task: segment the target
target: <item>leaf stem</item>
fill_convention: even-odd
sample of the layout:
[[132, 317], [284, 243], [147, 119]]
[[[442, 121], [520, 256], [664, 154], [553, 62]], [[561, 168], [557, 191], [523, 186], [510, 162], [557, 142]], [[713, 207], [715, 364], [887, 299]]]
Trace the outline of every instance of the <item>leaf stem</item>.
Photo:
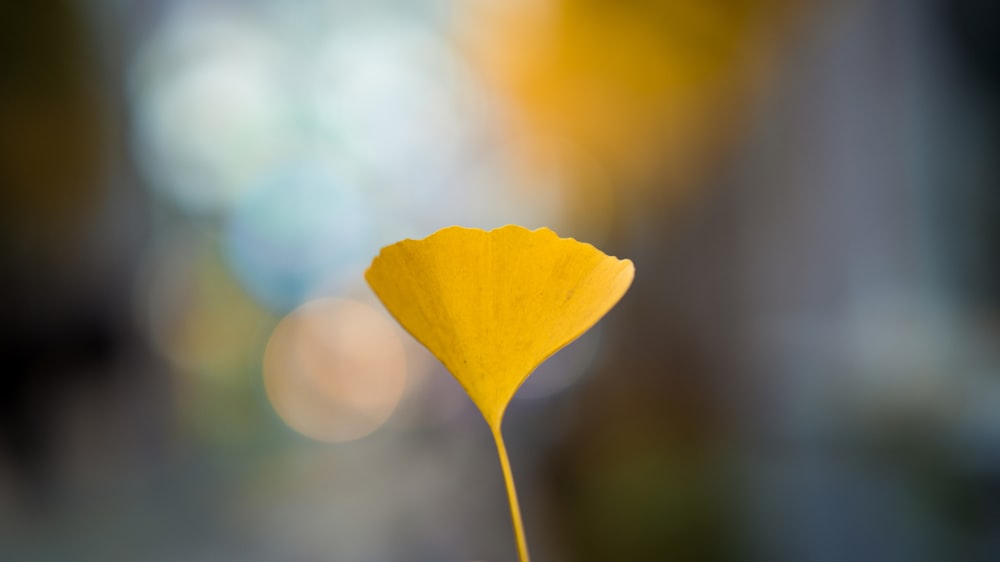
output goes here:
[[499, 423], [490, 425], [496, 444], [500, 462], [504, 477], [509, 501], [512, 521], [520, 562], [530, 562], [528, 552], [515, 485], [509, 461]]

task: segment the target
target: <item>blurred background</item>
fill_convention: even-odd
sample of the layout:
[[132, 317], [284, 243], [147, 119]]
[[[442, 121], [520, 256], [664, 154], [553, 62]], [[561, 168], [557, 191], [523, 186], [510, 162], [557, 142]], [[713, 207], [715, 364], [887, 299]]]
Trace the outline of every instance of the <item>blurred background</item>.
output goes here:
[[453, 224], [490, 228], [509, 223], [551, 227], [636, 262], [637, 281], [618, 307], [591, 332], [553, 358], [529, 379], [507, 412], [505, 428], [532, 554], [538, 561], [1000, 561], [1000, 9], [990, 0], [377, 0], [48, 0], [0, 4], [0, 559], [15, 561], [510, 561], [516, 557], [499, 465], [487, 427], [455, 381], [391, 320], [363, 282], [362, 272], [381, 246]]

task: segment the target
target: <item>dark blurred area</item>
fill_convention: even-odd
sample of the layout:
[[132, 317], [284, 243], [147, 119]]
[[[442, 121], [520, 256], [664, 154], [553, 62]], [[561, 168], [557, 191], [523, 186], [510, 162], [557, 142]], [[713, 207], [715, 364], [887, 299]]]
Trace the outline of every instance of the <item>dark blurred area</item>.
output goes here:
[[527, 381], [506, 416], [505, 429], [533, 557], [553, 561], [987, 561], [1000, 559], [1000, 7], [986, 0], [716, 0], [318, 1], [300, 2], [45, 0], [0, 6], [0, 560], [466, 561], [515, 559], [502, 479], [487, 428], [453, 379], [389, 319], [363, 282], [362, 271], [381, 246], [452, 224], [490, 228], [509, 223], [550, 227], [636, 263], [635, 286], [594, 331], [555, 356]]

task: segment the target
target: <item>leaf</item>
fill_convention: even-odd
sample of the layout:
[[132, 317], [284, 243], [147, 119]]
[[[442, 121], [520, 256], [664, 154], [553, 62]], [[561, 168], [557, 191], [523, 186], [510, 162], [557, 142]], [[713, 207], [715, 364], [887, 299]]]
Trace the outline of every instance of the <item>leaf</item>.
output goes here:
[[366, 273], [366, 279], [388, 310], [412, 336], [428, 348], [456, 377], [492, 427], [499, 427], [507, 405], [520, 385], [540, 363], [587, 331], [615, 305], [629, 288], [635, 271], [632, 262], [608, 256], [591, 245], [560, 237], [546, 227], [533, 231], [513, 224], [490, 231], [460, 227], [447, 227], [422, 240], [405, 240], [382, 249]]
[[539, 364], [588, 330], [613, 307], [629, 288], [634, 276], [633, 262], [608, 256], [591, 245], [560, 237], [546, 227], [533, 231], [519, 226], [510, 225], [490, 231], [455, 226], [443, 229], [422, 240], [405, 240], [383, 248], [366, 272], [366, 280], [386, 307], [405, 329], [433, 353], [460, 382], [484, 416], [494, 436], [508, 494], [520, 562], [528, 562], [529, 558], [512, 472], [501, 432], [502, 417], [516, 390]]

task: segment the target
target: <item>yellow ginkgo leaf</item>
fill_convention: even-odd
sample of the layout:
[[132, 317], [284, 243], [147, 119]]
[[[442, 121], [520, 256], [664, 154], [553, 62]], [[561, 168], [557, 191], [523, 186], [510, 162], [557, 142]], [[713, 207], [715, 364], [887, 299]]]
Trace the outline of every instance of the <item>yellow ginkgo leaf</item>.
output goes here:
[[391, 314], [449, 369], [481, 411], [495, 438], [507, 488], [520, 559], [527, 562], [528, 555], [511, 471], [500, 429], [506, 407], [520, 385], [540, 363], [587, 331], [617, 303], [631, 285], [635, 270], [631, 261], [608, 256], [589, 244], [561, 237], [545, 227], [534, 231], [511, 225], [490, 231], [459, 227], [447, 227], [422, 240], [405, 240], [382, 249], [366, 273], [366, 279]]
[[629, 288], [635, 271], [631, 261], [609, 257], [591, 245], [560, 237], [546, 227], [533, 231], [512, 224], [492, 231], [449, 226], [422, 240], [406, 240], [384, 248], [366, 273], [367, 281], [392, 315], [448, 368], [469, 394], [491, 426], [499, 425], [507, 404], [519, 386], [540, 363], [585, 332], [610, 310]]

